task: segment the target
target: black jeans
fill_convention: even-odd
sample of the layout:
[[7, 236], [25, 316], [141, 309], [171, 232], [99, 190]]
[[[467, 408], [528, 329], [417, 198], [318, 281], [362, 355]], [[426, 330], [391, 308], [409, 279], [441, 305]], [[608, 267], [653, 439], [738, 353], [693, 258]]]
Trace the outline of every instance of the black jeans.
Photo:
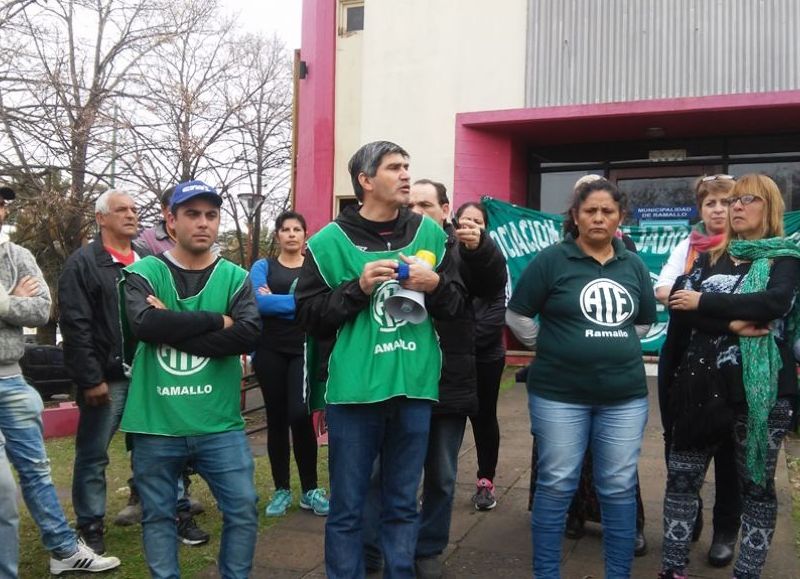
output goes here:
[[266, 407], [268, 436], [267, 445], [275, 489], [290, 489], [290, 434], [303, 492], [317, 488], [317, 443], [311, 416], [308, 412], [303, 400], [303, 356], [291, 355], [264, 349], [258, 349], [255, 361], [255, 370], [262, 392]]
[[499, 451], [500, 437], [499, 425], [497, 418], [497, 403], [501, 378], [505, 363], [504, 358], [494, 360], [476, 361], [476, 371], [479, 411], [477, 415], [470, 417], [476, 447], [478, 463], [477, 479], [485, 478], [492, 481], [495, 477]]

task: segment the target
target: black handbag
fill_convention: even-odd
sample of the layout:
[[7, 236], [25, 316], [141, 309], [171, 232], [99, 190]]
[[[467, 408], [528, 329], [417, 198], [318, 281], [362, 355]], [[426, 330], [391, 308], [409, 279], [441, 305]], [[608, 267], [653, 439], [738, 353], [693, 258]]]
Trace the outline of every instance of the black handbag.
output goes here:
[[703, 449], [718, 445], [731, 436], [734, 419], [734, 410], [728, 402], [728, 387], [716, 364], [716, 353], [709, 348], [701, 352], [687, 351], [674, 374], [670, 394], [670, 406], [673, 418], [673, 445], [676, 450]]

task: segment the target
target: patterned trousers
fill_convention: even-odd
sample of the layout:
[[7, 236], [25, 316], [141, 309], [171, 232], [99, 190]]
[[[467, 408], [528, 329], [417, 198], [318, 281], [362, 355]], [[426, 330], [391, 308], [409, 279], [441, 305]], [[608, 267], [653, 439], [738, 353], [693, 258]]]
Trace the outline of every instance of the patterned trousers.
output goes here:
[[[768, 418], [768, 451], [765, 474], [766, 481], [764, 487], [753, 482], [746, 465], [747, 415], [737, 415], [733, 429], [739, 488], [742, 495], [742, 516], [739, 551], [734, 568], [734, 579], [758, 579], [761, 575], [775, 527], [777, 515], [777, 502], [774, 477], [780, 447], [790, 425], [792, 416], [792, 405], [788, 399], [778, 399]], [[671, 569], [682, 573], [685, 569], [695, 520], [699, 503], [699, 494], [709, 462], [716, 449], [712, 448], [698, 450], [682, 450], [670, 449], [666, 492], [664, 502], [664, 535], [662, 561], [662, 569]]]

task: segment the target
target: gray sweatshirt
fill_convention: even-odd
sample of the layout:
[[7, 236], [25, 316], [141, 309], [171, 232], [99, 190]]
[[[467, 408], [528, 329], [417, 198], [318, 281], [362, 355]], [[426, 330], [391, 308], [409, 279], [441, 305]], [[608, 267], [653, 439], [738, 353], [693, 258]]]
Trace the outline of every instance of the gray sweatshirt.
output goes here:
[[[48, 287], [32, 254], [26, 249], [9, 241], [8, 236], [4, 233], [0, 233], [0, 379], [22, 373], [18, 362], [24, 353], [23, 326], [34, 327], [46, 324], [50, 315], [51, 299]], [[19, 297], [10, 295], [21, 279], [26, 276], [32, 276], [39, 281], [39, 294], [29, 297]]]

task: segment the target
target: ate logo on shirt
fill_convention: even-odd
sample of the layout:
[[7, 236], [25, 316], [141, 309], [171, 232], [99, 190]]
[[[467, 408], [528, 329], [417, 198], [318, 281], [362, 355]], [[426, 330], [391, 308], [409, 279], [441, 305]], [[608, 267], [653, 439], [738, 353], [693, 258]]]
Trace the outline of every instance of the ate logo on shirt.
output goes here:
[[387, 299], [396, 293], [400, 289], [400, 285], [397, 281], [393, 280], [382, 283], [375, 291], [372, 300], [372, 314], [373, 318], [378, 324], [381, 332], [395, 332], [398, 328], [407, 324], [408, 320], [400, 320], [395, 318], [386, 311], [385, 303]]
[[210, 358], [206, 357], [196, 356], [177, 350], [167, 345], [159, 345], [157, 353], [157, 358], [160, 366], [169, 373], [178, 376], [186, 376], [194, 374], [202, 370], [208, 363]]
[[580, 303], [581, 311], [588, 320], [599, 325], [611, 327], [619, 326], [632, 316], [634, 312], [634, 304], [630, 293], [620, 284], [610, 279], [600, 278], [590, 282], [580, 291]]

